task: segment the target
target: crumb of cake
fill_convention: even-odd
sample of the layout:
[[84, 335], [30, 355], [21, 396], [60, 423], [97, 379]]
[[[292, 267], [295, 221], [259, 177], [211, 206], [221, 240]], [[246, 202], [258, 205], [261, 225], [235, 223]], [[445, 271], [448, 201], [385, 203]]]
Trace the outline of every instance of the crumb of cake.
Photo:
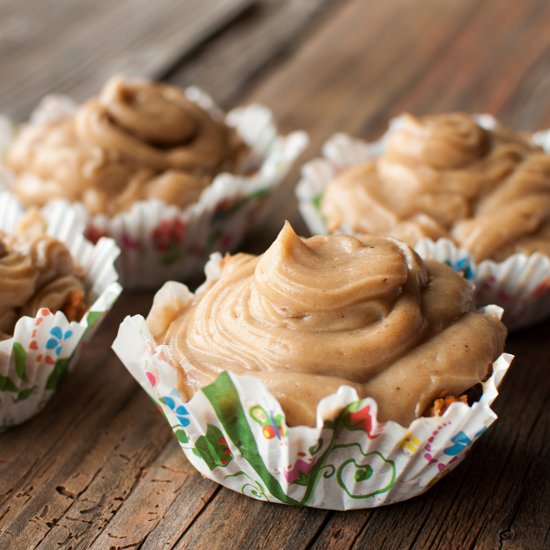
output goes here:
[[442, 398], [436, 399], [432, 406], [428, 410], [426, 416], [442, 416], [452, 403], [461, 402], [468, 405], [468, 398], [466, 394], [462, 395], [457, 397], [452, 395], [446, 396]]
[[62, 310], [65, 314], [69, 321], [79, 321], [83, 316], [87, 309], [85, 301], [85, 295], [84, 291], [80, 290], [74, 290], [69, 293], [66, 301], [62, 308]]

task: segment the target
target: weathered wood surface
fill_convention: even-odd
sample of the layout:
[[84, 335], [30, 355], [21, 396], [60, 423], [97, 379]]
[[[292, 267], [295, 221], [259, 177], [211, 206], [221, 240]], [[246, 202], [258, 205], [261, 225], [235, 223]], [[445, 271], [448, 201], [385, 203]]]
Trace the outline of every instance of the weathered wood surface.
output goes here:
[[121, 72], [135, 76], [158, 77], [196, 47], [208, 36], [222, 28], [252, 4], [253, 0], [117, 0], [95, 0], [87, 2], [76, 2], [69, 0], [4, 0], [0, 5], [0, 39], [1, 95], [2, 111], [14, 116], [24, 116], [43, 94], [58, 91], [69, 93], [78, 99], [85, 99], [96, 91], [108, 77]]
[[[0, 106], [12, 115], [25, 116], [40, 96], [55, 89], [83, 98], [93, 93], [112, 71], [163, 77], [177, 83], [202, 85], [225, 107], [257, 100], [273, 108], [283, 129], [305, 128], [312, 137], [305, 159], [317, 153], [323, 141], [337, 129], [372, 138], [383, 130], [388, 117], [406, 110], [419, 114], [455, 109], [494, 113], [512, 126], [528, 130], [550, 126], [550, 4], [544, 0], [449, 0], [382, 0], [184, 1], [59, 2], [38, 0], [3, 0], [0, 4]], [[518, 356], [495, 406], [500, 418], [458, 469], [420, 498], [382, 509], [343, 513], [285, 507], [255, 502], [203, 479], [187, 463], [167, 425], [109, 349], [119, 323], [126, 314], [148, 311], [152, 296], [146, 293], [123, 296], [78, 367], [39, 418], [0, 436], [0, 548], [304, 548], [541, 548], [550, 546], [549, 432], [549, 323], [510, 336], [508, 350]], [[276, 213], [247, 243], [248, 250], [263, 250], [286, 217], [303, 230], [292, 192], [298, 173], [296, 169], [281, 190]]]

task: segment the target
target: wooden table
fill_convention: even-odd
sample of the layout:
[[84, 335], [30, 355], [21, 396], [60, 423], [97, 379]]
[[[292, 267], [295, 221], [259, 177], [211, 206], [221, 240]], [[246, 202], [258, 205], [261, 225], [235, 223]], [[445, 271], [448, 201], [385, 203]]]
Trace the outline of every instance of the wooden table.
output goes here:
[[[550, 3], [545, 0], [418, 0], [287, 0], [275, 1], [223, 0], [97, 0], [86, 2], [43, 0], [1, 0], [0, 5], [0, 109], [23, 119], [40, 96], [55, 89], [83, 99], [95, 93], [106, 78], [116, 72], [160, 78], [179, 84], [195, 83], [207, 89], [224, 108], [257, 100], [273, 108], [284, 131], [305, 128], [312, 137], [305, 159], [317, 154], [323, 141], [338, 129], [363, 137], [377, 137], [391, 116], [406, 110], [419, 114], [457, 109], [494, 113], [513, 128], [532, 129], [550, 126]], [[550, 547], [548, 471], [550, 322], [509, 337], [508, 350], [518, 356], [495, 406], [500, 419], [457, 470], [420, 498], [381, 509], [342, 513], [258, 503], [201, 478], [184, 458], [167, 424], [109, 348], [123, 316], [149, 310], [152, 293], [124, 294], [76, 370], [40, 416], [0, 437], [0, 548], [37, 548], [303, 548], [535, 548]], [[279, 197], [280, 218], [269, 220], [244, 248], [260, 252], [271, 241], [285, 216], [305, 233], [292, 193], [299, 171], [294, 170]]]

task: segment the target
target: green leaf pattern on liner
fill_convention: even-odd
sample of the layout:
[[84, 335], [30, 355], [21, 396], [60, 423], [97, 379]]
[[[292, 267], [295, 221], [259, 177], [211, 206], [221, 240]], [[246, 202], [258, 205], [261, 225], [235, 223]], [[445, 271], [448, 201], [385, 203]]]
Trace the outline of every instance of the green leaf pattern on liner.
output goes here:
[[87, 327], [88, 329], [94, 326], [97, 321], [103, 314], [103, 312], [93, 311], [91, 311], [87, 314], [86, 319]]
[[260, 477], [272, 495], [283, 503], [300, 505], [300, 502], [288, 497], [277, 480], [267, 468], [261, 456], [253, 433], [250, 428], [236, 389], [230, 377], [226, 372], [222, 372], [214, 382], [202, 389], [215, 411], [217, 416], [228, 436], [239, 451]]
[[189, 438], [185, 431], [177, 426], [173, 427], [174, 433], [176, 437], [176, 438], [180, 444], [185, 444], [189, 442]]
[[[350, 458], [344, 461], [337, 469], [336, 475], [339, 486], [346, 492], [349, 497], [356, 499], [362, 499], [369, 498], [387, 491], [395, 484], [396, 476], [396, 469], [393, 461], [385, 459], [381, 453], [375, 451], [364, 455], [365, 463], [358, 463], [355, 458]], [[387, 478], [387, 483], [379, 488], [376, 483], [369, 485], [368, 481], [373, 479], [374, 474], [377, 474], [377, 480]], [[350, 486], [360, 490], [363, 484], [366, 486], [366, 491], [359, 493], [353, 492]], [[358, 444], [360, 453], [363, 454]], [[378, 465], [373, 465], [378, 461]]]
[[[18, 403], [31, 397], [38, 389], [38, 385], [33, 385], [29, 387], [19, 386], [8, 376], [0, 375], [0, 392], [6, 392], [17, 393], [13, 401], [14, 403]], [[57, 360], [50, 374], [47, 379], [45, 387], [46, 390], [55, 390], [58, 386], [66, 377], [68, 373], [69, 367], [74, 355], [74, 353], [69, 357]], [[15, 373], [18, 379], [28, 383], [26, 379], [26, 370], [27, 352], [19, 342], [14, 342], [13, 349], [15, 364]], [[96, 314], [100, 316], [101, 312]]]
[[19, 379], [25, 380], [25, 372], [27, 353], [23, 347], [19, 342], [13, 342], [13, 351], [15, 359], [15, 367], [16, 373]]
[[[378, 452], [364, 453], [359, 443], [337, 444], [342, 430], [349, 430], [349, 416], [354, 413], [356, 403], [349, 406], [328, 426], [332, 431], [332, 436], [323, 452], [308, 464], [300, 460], [295, 464], [301, 468], [289, 482], [305, 487], [305, 491], [302, 498], [298, 500], [289, 496], [265, 464], [259, 451], [255, 437], [247, 421], [246, 414], [236, 389], [229, 375], [223, 371], [214, 382], [202, 389], [214, 409], [219, 420], [229, 438], [237, 448], [242, 456], [256, 472], [271, 495], [282, 503], [306, 506], [311, 501], [321, 477], [328, 479], [336, 473], [337, 484], [351, 497], [365, 499], [389, 491], [396, 481], [396, 468], [394, 462], [385, 458]], [[339, 466], [331, 463], [330, 458], [336, 450], [357, 447], [354, 451], [363, 456], [364, 463], [359, 463], [353, 458], [345, 460]], [[361, 488], [366, 483], [366, 490], [357, 495], [349, 487]], [[262, 498], [256, 489], [250, 493], [257, 498]], [[205, 461], [211, 470], [211, 457], [206, 457]], [[315, 453], [321, 452], [322, 441], [318, 448], [312, 449]], [[248, 483], [242, 486], [251, 489]], [[215, 436], [222, 433], [219, 429]], [[209, 425], [208, 430], [214, 427]]]
[[244, 495], [252, 497], [259, 500], [266, 500], [267, 502], [271, 502], [262, 484], [258, 481], [254, 479], [249, 476], [243, 471], [239, 471], [233, 474], [229, 474], [224, 477], [224, 479], [234, 478], [244, 476], [250, 481], [244, 483], [241, 487], [240, 493]]
[[14, 383], [8, 376], [0, 375], [0, 391], [13, 392], [18, 392], [18, 388]]
[[[15, 370], [15, 374], [21, 383], [17, 384], [8, 376], [4, 375], [0, 375], [0, 392], [8, 392], [16, 394], [13, 398], [13, 403], [19, 403], [28, 399], [39, 390], [37, 385], [25, 387], [28, 382], [26, 378], [26, 365], [28, 353], [24, 348], [22, 344], [18, 342], [14, 342], [12, 346]], [[74, 354], [69, 357], [57, 360], [50, 374], [47, 379], [45, 387], [46, 390], [55, 390], [68, 374], [69, 366]]]
[[197, 438], [193, 452], [198, 456], [204, 460], [210, 470], [212, 470], [217, 467], [225, 467], [230, 463], [233, 457], [223, 434], [220, 429], [213, 425], [208, 424], [206, 434]]
[[321, 202], [324, 194], [320, 193], [312, 199], [312, 203], [316, 209], [320, 213], [321, 206]]
[[68, 368], [71, 360], [71, 356], [67, 358], [59, 359], [55, 364], [54, 368], [48, 378], [46, 384], [46, 389], [51, 390], [55, 390], [61, 381], [65, 379], [68, 373]]
[[166, 265], [170, 265], [180, 260], [182, 255], [180, 248], [174, 243], [170, 243], [165, 254], [162, 259], [162, 263]]
[[[164, 347], [155, 347], [152, 338], [142, 336], [147, 324], [141, 316], [124, 320], [115, 349], [129, 370], [163, 411], [188, 459], [205, 477], [250, 497], [265, 500], [264, 495], [272, 502], [337, 510], [377, 507], [410, 498], [424, 492], [445, 473], [453, 469], [465, 457], [465, 452], [454, 455], [457, 435], [473, 441], [495, 420], [490, 405], [498, 394], [497, 388], [509, 367], [512, 357], [504, 354], [493, 363], [493, 374], [484, 384], [483, 396], [473, 411], [460, 404], [449, 408], [444, 417], [422, 417], [409, 426], [377, 421], [377, 403], [370, 397], [359, 399], [353, 388], [344, 386], [318, 404], [317, 414], [331, 419], [312, 427], [303, 426], [287, 427], [281, 404], [254, 376], [223, 372], [188, 400], [177, 389], [177, 377]], [[204, 451], [204, 444], [218, 441], [223, 437], [233, 459], [225, 466], [213, 459], [219, 452]], [[119, 345], [137, 336], [152, 344], [144, 352]]]
[[32, 386], [30, 387], [25, 389], [19, 392], [16, 399], [15, 400], [16, 403], [27, 399], [34, 393], [37, 388], [37, 386]]

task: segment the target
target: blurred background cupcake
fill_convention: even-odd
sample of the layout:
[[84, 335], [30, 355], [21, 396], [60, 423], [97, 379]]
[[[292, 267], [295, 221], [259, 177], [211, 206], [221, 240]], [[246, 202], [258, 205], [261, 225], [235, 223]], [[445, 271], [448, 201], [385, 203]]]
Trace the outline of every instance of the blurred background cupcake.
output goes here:
[[299, 131], [284, 137], [279, 135], [269, 109], [255, 105], [236, 109], [224, 116], [206, 94], [195, 88], [184, 90], [165, 84], [145, 81], [128, 81], [116, 76], [109, 81], [97, 96], [79, 106], [66, 97], [47, 97], [40, 105], [6, 148], [4, 167], [11, 191], [27, 206], [42, 206], [60, 197], [81, 206], [80, 212], [87, 225], [86, 236], [94, 242], [103, 235], [114, 238], [122, 251], [118, 265], [124, 287], [156, 287], [167, 279], [187, 279], [200, 272], [210, 252], [233, 250], [260, 215], [270, 194], [275, 190], [307, 143], [306, 135]]
[[514, 133], [503, 128], [491, 117], [453, 113], [416, 118], [408, 114], [393, 120], [381, 141], [369, 144], [339, 133], [326, 143], [323, 149], [325, 158], [312, 161], [302, 168], [303, 177], [297, 189], [301, 212], [313, 232], [340, 231], [358, 233], [387, 234], [401, 239], [417, 249], [423, 257], [435, 257], [463, 273], [476, 283], [478, 305], [497, 303], [505, 309], [505, 321], [509, 327], [516, 328], [537, 322], [550, 314], [550, 156], [528, 135]]
[[52, 203], [47, 210], [26, 212], [9, 193], [1, 193], [0, 201], [0, 431], [23, 422], [41, 411], [62, 381], [74, 367], [80, 355], [104, 317], [108, 313], [121, 291], [113, 264], [120, 251], [112, 239], [102, 238], [94, 246], [83, 237], [84, 228], [73, 209], [65, 203]]

